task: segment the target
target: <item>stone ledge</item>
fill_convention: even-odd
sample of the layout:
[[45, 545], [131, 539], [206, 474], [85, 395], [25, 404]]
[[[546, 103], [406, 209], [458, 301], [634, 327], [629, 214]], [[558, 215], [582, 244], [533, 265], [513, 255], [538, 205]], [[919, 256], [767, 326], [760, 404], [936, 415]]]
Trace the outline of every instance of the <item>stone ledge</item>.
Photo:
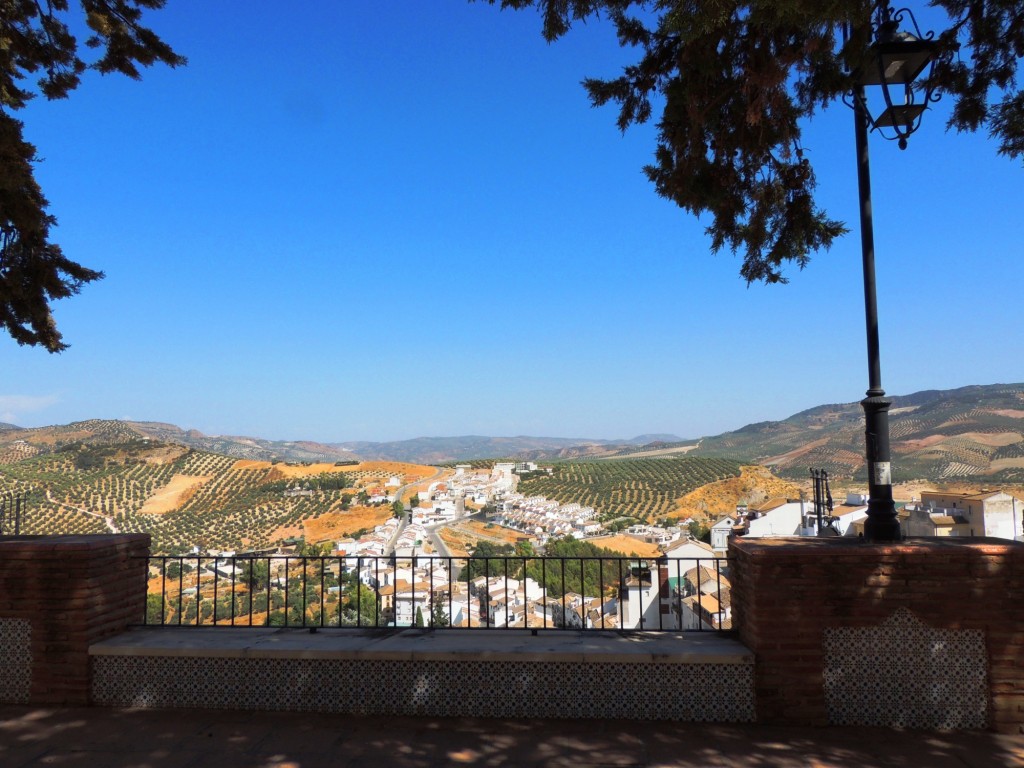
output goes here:
[[137, 628], [89, 646], [90, 656], [200, 657], [219, 658], [445, 661], [451, 660], [661, 664], [721, 664], [754, 666], [754, 654], [734, 638], [713, 633], [690, 633], [683, 635], [651, 632], [623, 634], [597, 631], [541, 631], [535, 636], [524, 630], [442, 630], [400, 629], [383, 634], [378, 630], [323, 628], [314, 632], [297, 628], [159, 628]]
[[940, 557], [944, 555], [1010, 555], [1024, 556], [1024, 545], [1018, 542], [988, 537], [941, 537], [937, 538], [913, 537], [894, 542], [873, 542], [853, 537], [825, 538], [781, 536], [749, 538], [734, 537], [729, 540], [730, 549], [746, 553], [754, 557], [770, 557], [774, 559], [791, 555], [810, 557], [849, 557], [905, 555], [925, 555], [931, 557]]
[[121, 550], [144, 546], [147, 551], [151, 540], [150, 534], [135, 533], [130, 534], [31, 535], [9, 536], [0, 536], [0, 551], [4, 558], [14, 558], [26, 553], [34, 555], [48, 555], [57, 553], [80, 552], [94, 553], [104, 549]]

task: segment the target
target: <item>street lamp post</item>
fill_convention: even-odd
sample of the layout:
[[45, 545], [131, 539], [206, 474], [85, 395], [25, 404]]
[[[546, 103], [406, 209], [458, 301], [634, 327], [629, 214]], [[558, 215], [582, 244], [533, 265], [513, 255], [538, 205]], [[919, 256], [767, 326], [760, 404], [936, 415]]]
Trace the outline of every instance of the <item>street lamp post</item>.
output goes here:
[[861, 404], [865, 414], [865, 432], [869, 498], [865, 534], [868, 539], [890, 541], [899, 539], [901, 534], [892, 494], [888, 412], [891, 404], [882, 386], [881, 373], [874, 256], [874, 245], [868, 144], [867, 140], [868, 122], [863, 83], [856, 83], [854, 99], [854, 109], [864, 290], [869, 380], [869, 387]]
[[[852, 104], [855, 128], [869, 379], [869, 387], [861, 404], [865, 413], [865, 431], [869, 500], [864, 532], [867, 540], [894, 541], [902, 537], [893, 498], [888, 413], [891, 403], [882, 387], [880, 359], [868, 140], [868, 130], [891, 129], [901, 149], [906, 148], [908, 136], [918, 127], [924, 110], [933, 97], [930, 88], [926, 91], [922, 103], [916, 103], [913, 83], [931, 60], [935, 44], [929, 39], [923, 39], [912, 14], [905, 10], [894, 14], [885, 0], [880, 0], [875, 9], [871, 27], [874, 39], [866, 62], [855, 71]], [[873, 120], [867, 107], [865, 85], [881, 85], [887, 109]], [[899, 32], [898, 27], [905, 14], [909, 16], [918, 34]], [[903, 104], [894, 104], [890, 86], [903, 86]]]

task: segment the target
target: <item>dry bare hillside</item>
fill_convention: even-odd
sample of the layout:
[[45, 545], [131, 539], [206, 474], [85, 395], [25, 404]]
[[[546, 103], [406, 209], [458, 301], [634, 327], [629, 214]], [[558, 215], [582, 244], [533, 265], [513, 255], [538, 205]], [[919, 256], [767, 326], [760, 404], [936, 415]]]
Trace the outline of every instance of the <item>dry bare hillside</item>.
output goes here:
[[[921, 392], [893, 399], [890, 420], [893, 477], [896, 482], [919, 481], [1000, 485], [1024, 482], [1024, 383], [965, 387], [954, 390]], [[825, 469], [837, 480], [864, 479], [864, 441], [863, 412], [858, 402], [815, 407], [782, 421], [752, 424], [735, 431], [704, 439], [692, 455], [728, 456], [774, 467], [777, 473], [803, 482], [810, 466]]]
[[799, 497], [801, 489], [797, 483], [776, 477], [768, 468], [761, 466], [742, 466], [740, 470], [740, 476], [729, 478], [703, 486], [687, 494], [681, 501], [680, 512], [685, 515], [710, 520], [716, 520], [735, 511], [738, 504], [755, 504], [771, 498], [780, 497]]

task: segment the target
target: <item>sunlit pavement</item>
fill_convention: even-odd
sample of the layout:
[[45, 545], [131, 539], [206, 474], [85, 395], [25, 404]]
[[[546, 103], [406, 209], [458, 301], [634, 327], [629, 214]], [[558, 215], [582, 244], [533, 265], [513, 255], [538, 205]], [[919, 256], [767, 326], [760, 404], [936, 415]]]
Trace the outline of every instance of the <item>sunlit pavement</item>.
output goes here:
[[309, 768], [324, 766], [382, 768], [389, 766], [711, 766], [722, 767], [785, 766], [823, 768], [830, 766], [925, 766], [937, 768], [1024, 768], [1024, 736], [1005, 736], [985, 732], [941, 733], [870, 728], [790, 728], [595, 720], [523, 720], [453, 719], [202, 710], [145, 710], [0, 706], [0, 768], [55, 766], [91, 768]]

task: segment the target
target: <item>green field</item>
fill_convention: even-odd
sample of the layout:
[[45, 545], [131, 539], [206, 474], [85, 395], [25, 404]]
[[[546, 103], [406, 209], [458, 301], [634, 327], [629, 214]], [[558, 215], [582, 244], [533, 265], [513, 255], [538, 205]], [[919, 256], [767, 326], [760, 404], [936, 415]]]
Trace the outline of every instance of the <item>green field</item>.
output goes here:
[[596, 508], [600, 519], [608, 521], [618, 519], [654, 520], [671, 514], [676, 508], [679, 498], [703, 485], [740, 475], [740, 463], [729, 459], [682, 456], [661, 458], [577, 461], [554, 464], [552, 475], [537, 473], [522, 477], [517, 490], [526, 495], [540, 495], [565, 503], [576, 502]]

